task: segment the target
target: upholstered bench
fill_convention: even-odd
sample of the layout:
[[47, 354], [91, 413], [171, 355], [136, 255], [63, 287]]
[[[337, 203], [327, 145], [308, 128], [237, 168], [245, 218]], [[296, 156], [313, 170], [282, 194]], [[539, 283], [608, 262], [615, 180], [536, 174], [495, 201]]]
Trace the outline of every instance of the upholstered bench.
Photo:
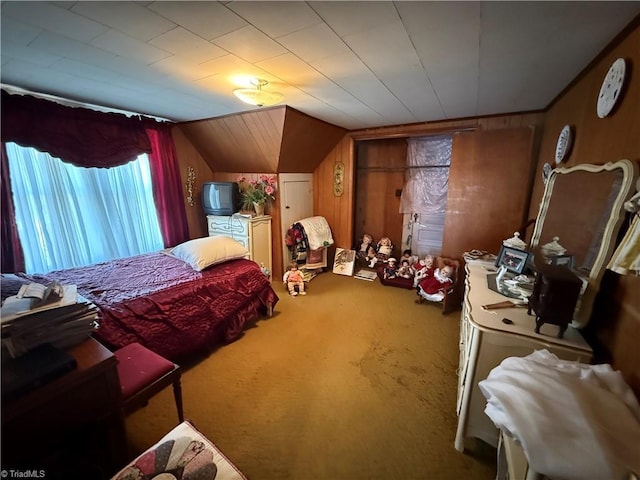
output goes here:
[[136, 342], [115, 351], [114, 354], [118, 361], [117, 369], [122, 393], [124, 414], [128, 414], [147, 404], [150, 398], [168, 386], [172, 384], [179, 422], [184, 421], [181, 387], [181, 367], [177, 365]]
[[194, 427], [188, 420], [179, 424], [158, 442], [140, 455], [115, 475], [111, 480], [128, 480], [145, 478], [168, 478], [234, 480], [248, 480], [212, 442]]

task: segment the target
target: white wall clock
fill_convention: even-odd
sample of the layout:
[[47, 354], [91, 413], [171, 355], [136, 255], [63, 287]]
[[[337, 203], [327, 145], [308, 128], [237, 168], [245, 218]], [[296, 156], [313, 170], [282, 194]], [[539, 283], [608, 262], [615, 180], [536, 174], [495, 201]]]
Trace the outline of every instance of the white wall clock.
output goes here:
[[573, 137], [570, 125], [565, 125], [562, 129], [559, 135], [557, 142], [555, 154], [555, 160], [556, 164], [560, 164], [566, 157], [571, 147], [573, 138]]
[[603, 118], [609, 115], [619, 98], [624, 82], [626, 70], [626, 64], [624, 58], [618, 58], [611, 66], [605, 77], [601, 87], [597, 102], [597, 114], [599, 118]]

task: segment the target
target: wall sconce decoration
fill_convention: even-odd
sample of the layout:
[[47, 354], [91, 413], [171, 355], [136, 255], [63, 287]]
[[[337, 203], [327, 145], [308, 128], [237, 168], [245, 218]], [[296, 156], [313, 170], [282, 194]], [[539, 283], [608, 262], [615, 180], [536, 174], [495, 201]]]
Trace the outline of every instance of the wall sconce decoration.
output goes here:
[[339, 162], [334, 165], [334, 181], [333, 190], [334, 196], [339, 197], [343, 195], [344, 191], [344, 172], [345, 168], [343, 163]]
[[187, 195], [186, 199], [189, 206], [193, 207], [195, 204], [193, 194], [193, 190], [195, 182], [196, 177], [194, 168], [188, 165], [187, 172], [187, 178], [186, 185]]

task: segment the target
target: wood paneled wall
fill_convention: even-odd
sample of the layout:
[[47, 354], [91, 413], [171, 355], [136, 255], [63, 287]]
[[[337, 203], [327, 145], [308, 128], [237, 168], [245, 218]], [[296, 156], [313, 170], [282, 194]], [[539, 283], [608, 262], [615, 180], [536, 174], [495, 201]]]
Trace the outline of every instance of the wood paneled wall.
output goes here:
[[[563, 126], [568, 124], [573, 127], [575, 139], [573, 148], [566, 162], [567, 166], [583, 163], [600, 164], [625, 158], [634, 161], [640, 161], [640, 71], [640, 18], [636, 19], [630, 27], [606, 53], [599, 58], [558, 98], [545, 115], [544, 130], [542, 135], [530, 211], [530, 216], [535, 217], [544, 186], [540, 176], [544, 162], [552, 163], [558, 136]], [[640, 285], [640, 276], [622, 276], [606, 271], [591, 320], [584, 332], [596, 348], [597, 360], [608, 362], [621, 371], [640, 399]], [[623, 93], [617, 106], [608, 117], [601, 119], [596, 114], [597, 99], [602, 82], [610, 66], [618, 58], [625, 58], [627, 62], [627, 76]]]
[[[181, 129], [173, 127], [172, 132], [179, 164], [182, 185], [190, 237], [191, 239], [207, 236], [207, 224], [202, 205], [201, 191], [203, 182], [209, 181], [213, 180], [213, 172], [193, 145], [185, 136]], [[193, 207], [187, 203], [187, 190], [186, 185], [189, 166], [194, 169], [195, 177], [193, 188]]]
[[[356, 145], [366, 145], [364, 152], [368, 155], [384, 159], [387, 154], [386, 165], [393, 163], [406, 164], [406, 144], [403, 151], [399, 146], [409, 137], [464, 131], [484, 130], [488, 131], [522, 127], [538, 127], [542, 125], [543, 113], [526, 113], [459, 120], [374, 128], [349, 132], [342, 140], [327, 156], [314, 173], [315, 213], [326, 218], [331, 226], [336, 245], [340, 247], [352, 246], [364, 232], [360, 231], [365, 226], [356, 224], [356, 204], [360, 205], [361, 198], [356, 199], [356, 177], [358, 173], [356, 163]], [[337, 162], [344, 163], [346, 172], [345, 193], [342, 197], [334, 197], [332, 192], [333, 178], [333, 167]], [[364, 191], [359, 190], [358, 195], [380, 195], [374, 186], [370, 192], [366, 185]], [[393, 240], [391, 230], [396, 227], [379, 227], [372, 223], [373, 230], [380, 228]], [[375, 202], [364, 199], [365, 208], [376, 209]], [[390, 187], [388, 178], [384, 188], [392, 192], [391, 197], [395, 198], [395, 187]], [[398, 210], [395, 200], [391, 200], [386, 203]], [[401, 216], [398, 212], [393, 221], [401, 223]], [[534, 139], [533, 152], [537, 147], [536, 139]], [[390, 208], [385, 215], [394, 215]], [[400, 247], [401, 242], [397, 240], [393, 242]], [[402, 188], [402, 182], [398, 188]]]

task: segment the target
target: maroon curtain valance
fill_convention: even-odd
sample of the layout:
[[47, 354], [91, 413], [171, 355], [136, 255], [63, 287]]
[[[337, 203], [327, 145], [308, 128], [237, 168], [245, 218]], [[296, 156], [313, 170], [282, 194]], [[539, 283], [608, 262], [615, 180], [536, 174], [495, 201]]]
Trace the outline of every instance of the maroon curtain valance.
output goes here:
[[110, 167], [125, 164], [143, 153], [151, 153], [151, 145], [145, 129], [144, 122], [138, 117], [128, 117], [122, 114], [100, 112], [89, 109], [68, 107], [54, 102], [25, 95], [13, 95], [3, 90], [1, 109], [1, 137], [3, 142], [13, 142], [26, 147], [33, 147], [80, 167]]

